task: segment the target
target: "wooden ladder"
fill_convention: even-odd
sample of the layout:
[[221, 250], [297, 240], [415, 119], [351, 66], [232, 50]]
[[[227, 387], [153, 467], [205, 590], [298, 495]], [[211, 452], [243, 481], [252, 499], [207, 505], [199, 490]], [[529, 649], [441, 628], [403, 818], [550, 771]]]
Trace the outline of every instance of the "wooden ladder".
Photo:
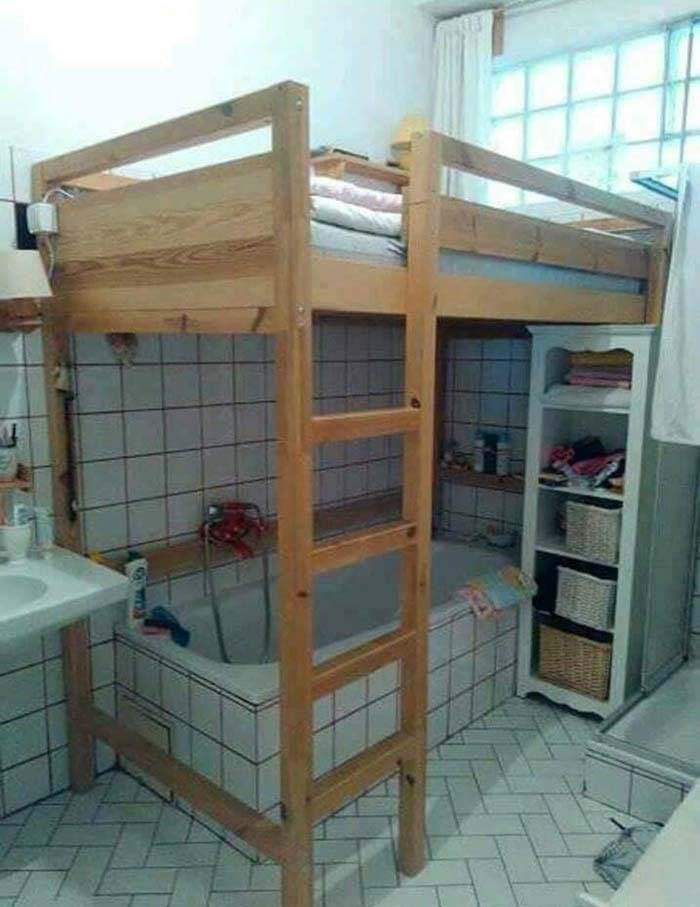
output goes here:
[[[405, 405], [401, 408], [314, 417], [312, 411], [312, 330], [306, 176], [308, 164], [308, 102], [306, 90], [293, 84], [280, 93], [273, 123], [273, 152], [276, 162], [276, 299], [284, 318], [277, 336], [278, 459], [278, 538], [280, 565], [280, 686], [281, 791], [284, 846], [282, 907], [310, 907], [313, 902], [313, 826], [376, 783], [398, 772], [400, 780], [400, 863], [403, 873], [414, 875], [424, 867], [428, 612], [429, 606], [435, 359], [434, 267], [438, 256], [429, 254], [430, 243], [437, 242], [436, 204], [425, 204], [437, 191], [439, 146], [431, 138], [418, 152], [417, 191], [412, 192], [411, 249], [415, 262], [407, 303]], [[321, 443], [392, 434], [404, 434], [404, 491], [401, 520], [315, 544], [313, 532], [313, 464], [315, 447]], [[312, 584], [315, 575], [393, 551], [402, 551], [402, 616], [400, 628], [314, 668], [312, 628]], [[313, 701], [377, 669], [401, 661], [401, 717], [400, 730], [319, 778], [313, 779]]]

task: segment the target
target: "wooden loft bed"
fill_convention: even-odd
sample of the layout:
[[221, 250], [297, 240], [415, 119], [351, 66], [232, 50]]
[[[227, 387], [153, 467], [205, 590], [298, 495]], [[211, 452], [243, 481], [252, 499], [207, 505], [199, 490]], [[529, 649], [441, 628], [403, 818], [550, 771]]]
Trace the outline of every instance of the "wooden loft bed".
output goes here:
[[[434, 133], [428, 133], [414, 144], [412, 185], [408, 187], [408, 266], [373, 263], [313, 249], [311, 257], [311, 307], [316, 311], [405, 315], [408, 281], [415, 269], [432, 269], [438, 316], [497, 320], [632, 323], [659, 320], [661, 291], [672, 219], [667, 213]], [[60, 232], [56, 244], [55, 311], [72, 331], [277, 331], [280, 317], [275, 304], [275, 152], [145, 181], [132, 181], [103, 174], [106, 169], [216, 139], [271, 122], [268, 90], [40, 163], [35, 169], [36, 185], [48, 188], [69, 184], [108, 189], [60, 200]], [[591, 209], [654, 231], [654, 241], [642, 242], [580, 226], [561, 225], [440, 195], [438, 178], [447, 166]], [[537, 265], [638, 281], [638, 292], [604, 291], [591, 286], [538, 281]], [[343, 176], [347, 171], [386, 180], [401, 188], [407, 180], [406, 172], [336, 155], [313, 159], [321, 172]], [[503, 273], [444, 273], [439, 266], [440, 252], [447, 251], [503, 261]], [[506, 262], [528, 263], [534, 272], [525, 280], [508, 275]], [[416, 211], [431, 207], [429, 236], [415, 229]], [[306, 195], [307, 156], [297, 191]]]
[[[56, 378], [67, 361], [67, 332], [257, 332], [277, 335], [278, 543], [280, 570], [280, 718], [282, 819], [273, 823], [93, 705], [87, 625], [79, 622], [63, 630], [72, 786], [83, 791], [94, 781], [94, 740], [99, 739], [282, 866], [282, 907], [311, 907], [313, 900], [313, 825], [379, 781], [399, 773], [399, 858], [402, 871], [413, 876], [425, 866], [427, 660], [437, 335], [437, 316], [498, 320], [643, 321], [658, 318], [669, 216], [430, 132], [417, 141], [409, 180], [408, 266], [369, 263], [311, 249], [309, 214], [308, 92], [302, 85], [284, 84], [37, 164], [33, 172], [33, 196], [39, 200], [52, 188], [73, 184], [92, 191], [61, 201], [55, 249], [54, 301], [43, 306], [45, 369], [59, 544], [80, 548], [76, 531], [66, 518], [67, 431], [64, 398]], [[316, 311], [402, 316], [406, 324], [405, 405], [393, 409], [313, 416], [311, 322]], [[317, 543], [313, 529], [312, 463], [316, 444], [392, 434], [404, 435], [404, 484], [400, 519]], [[392, 551], [402, 553], [402, 620], [397, 630], [318, 666], [313, 666], [312, 589], [314, 575]], [[317, 698], [397, 660], [402, 663], [400, 730], [320, 778], [313, 778], [313, 703]], [[654, 246], [548, 224], [440, 196], [440, 177], [445, 166], [499, 179], [653, 227], [660, 236]], [[117, 179], [103, 172], [158, 155], [261, 127], [271, 127], [273, 149], [268, 153], [143, 182]], [[441, 248], [508, 264], [615, 275], [638, 282], [637, 292], [619, 293], [514, 278], [510, 275], [441, 272]]]

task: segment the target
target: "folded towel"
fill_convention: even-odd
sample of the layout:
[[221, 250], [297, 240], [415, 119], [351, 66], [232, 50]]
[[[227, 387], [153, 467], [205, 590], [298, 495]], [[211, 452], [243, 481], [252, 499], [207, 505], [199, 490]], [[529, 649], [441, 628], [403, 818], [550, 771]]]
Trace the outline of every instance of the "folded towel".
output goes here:
[[524, 600], [532, 597], [537, 592], [537, 586], [534, 581], [515, 566], [507, 566], [471, 581], [457, 592], [455, 598], [468, 604], [475, 615], [482, 620], [498, 618], [501, 611], [515, 606]]
[[400, 237], [402, 219], [400, 214], [374, 211], [364, 207], [320, 196], [311, 196], [311, 217], [316, 220], [363, 232], [394, 237]]
[[583, 366], [627, 366], [631, 367], [633, 359], [632, 353], [622, 350], [614, 350], [607, 352], [575, 352], [570, 354], [570, 362], [572, 367]]
[[403, 203], [402, 194], [383, 192], [362, 187], [350, 182], [327, 177], [319, 177], [311, 175], [311, 194], [334, 199], [367, 208], [375, 211], [395, 213], [401, 214]]

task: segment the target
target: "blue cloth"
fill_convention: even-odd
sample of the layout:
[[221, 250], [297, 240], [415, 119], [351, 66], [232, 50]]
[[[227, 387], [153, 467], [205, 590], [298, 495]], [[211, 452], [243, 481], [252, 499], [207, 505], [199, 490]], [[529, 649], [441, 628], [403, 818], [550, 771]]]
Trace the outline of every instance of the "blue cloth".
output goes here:
[[173, 642], [182, 647], [187, 647], [190, 641], [191, 634], [189, 630], [185, 629], [171, 612], [164, 607], [158, 606], [150, 611], [145, 623], [147, 626], [162, 627], [170, 631]]

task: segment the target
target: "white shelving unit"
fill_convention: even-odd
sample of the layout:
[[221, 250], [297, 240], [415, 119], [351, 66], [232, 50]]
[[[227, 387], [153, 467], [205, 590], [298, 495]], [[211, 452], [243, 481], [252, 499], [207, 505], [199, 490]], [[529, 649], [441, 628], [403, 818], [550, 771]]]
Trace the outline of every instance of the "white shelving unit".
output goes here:
[[[610, 687], [605, 702], [538, 677], [537, 612], [529, 601], [520, 608], [518, 693], [522, 696], [535, 692], [579, 711], [608, 716], [641, 688], [643, 677], [651, 670], [671, 669], [685, 657], [684, 634], [688, 571], [692, 550], [693, 507], [697, 476], [697, 458], [694, 449], [658, 444], [649, 437], [650, 384], [656, 357], [656, 340], [653, 326], [598, 326], [530, 327], [533, 340], [523, 540], [523, 570], [538, 579], [549, 577], [550, 588], [558, 563], [585, 570], [586, 564], [604, 568], [605, 577], [617, 580]], [[624, 495], [604, 490], [546, 486], [539, 482], [540, 471], [548, 464], [552, 448], [588, 435], [599, 436], [607, 449], [620, 448], [627, 450]], [[616, 564], [605, 564], [568, 551], [564, 536], [557, 531], [557, 513], [571, 497], [586, 503], [618, 503], [622, 510], [619, 556]], [[618, 349], [629, 351], [633, 357], [632, 386], [626, 402], [616, 393], [612, 406], [601, 392], [599, 401], [587, 390], [579, 406], [574, 387], [566, 400], [550, 398], [549, 389], [563, 381], [571, 352], [603, 352]], [[656, 634], [663, 631], [670, 638], [660, 647]]]

